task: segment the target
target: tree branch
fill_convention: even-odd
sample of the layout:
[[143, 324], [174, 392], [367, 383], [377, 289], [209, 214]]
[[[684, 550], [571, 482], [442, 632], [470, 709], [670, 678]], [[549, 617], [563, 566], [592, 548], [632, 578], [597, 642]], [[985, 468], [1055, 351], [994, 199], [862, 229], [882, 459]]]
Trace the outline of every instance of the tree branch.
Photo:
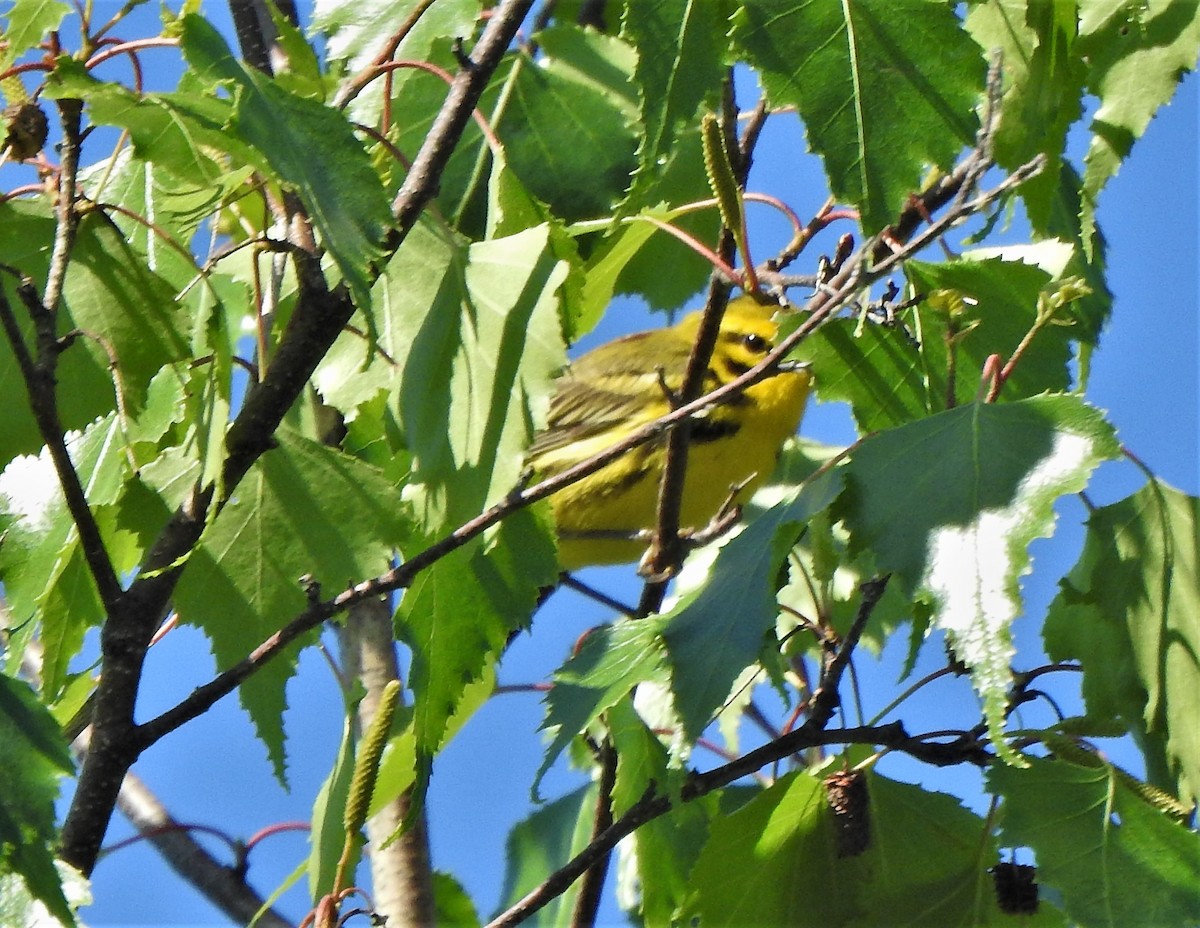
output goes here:
[[[595, 925], [609, 868], [611, 853], [606, 853], [598, 856], [583, 874], [571, 921], [571, 928], [590, 928]], [[606, 736], [599, 749], [599, 760], [600, 774], [597, 786], [596, 804], [593, 818], [592, 841], [594, 841], [612, 825], [612, 794], [615, 783], [618, 757], [610, 739]]]
[[[644, 585], [638, 611], [644, 616], [660, 609], [670, 578], [678, 569], [686, 552], [680, 534], [680, 521], [691, 434], [691, 418], [681, 421], [668, 435], [658, 497], [654, 539], [644, 568], [649, 580]], [[715, 274], [710, 279], [705, 309], [687, 363], [677, 400], [686, 404], [702, 394], [731, 289], [728, 283]], [[726, 136], [726, 151], [740, 153], [739, 163], [734, 168], [739, 190], [743, 191], [751, 158], [750, 137], [746, 139], [747, 147], [742, 149], [736, 138], [737, 108], [733, 93], [733, 78], [731, 70], [726, 76], [722, 97], [722, 129]], [[734, 231], [721, 226], [716, 252], [725, 264], [732, 265], [737, 249]]]
[[113, 608], [121, 594], [121, 587], [98, 526], [88, 504], [85, 492], [70, 456], [57, 405], [55, 372], [59, 347], [54, 334], [55, 319], [45, 308], [28, 280], [19, 285], [19, 290], [32, 315], [40, 354], [35, 360], [30, 353], [7, 295], [0, 288], [0, 324], [12, 348], [39, 434], [49, 453], [69, 513], [78, 533], [84, 557], [106, 610]]
[[[266, 903], [245, 881], [244, 862], [235, 860], [232, 864], [223, 864], [214, 857], [177, 822], [143, 781], [132, 773], [127, 773], [117, 802], [123, 814], [156, 849], [173, 869], [237, 924], [248, 924]], [[255, 924], [264, 928], [287, 928], [291, 923], [273, 909], [266, 909]]]

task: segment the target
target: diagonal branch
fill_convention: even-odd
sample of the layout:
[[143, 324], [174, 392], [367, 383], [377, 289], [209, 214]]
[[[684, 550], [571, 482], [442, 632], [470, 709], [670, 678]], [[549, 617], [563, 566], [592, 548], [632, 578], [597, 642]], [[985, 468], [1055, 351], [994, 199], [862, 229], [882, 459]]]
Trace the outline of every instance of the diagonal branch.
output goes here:
[[84, 557], [106, 611], [112, 611], [121, 593], [121, 586], [68, 449], [58, 409], [56, 388], [58, 359], [65, 345], [58, 337], [57, 321], [70, 259], [78, 229], [79, 218], [75, 201], [80, 148], [82, 102], [65, 98], [58, 101], [63, 133], [56, 205], [56, 225], [46, 285], [41, 298], [27, 278], [16, 289], [32, 320], [35, 348], [30, 351], [7, 296], [0, 290], [0, 322], [13, 350], [39, 434], [51, 458], [70, 515], [78, 533]]
[[[645, 564], [646, 581], [638, 609], [639, 614], [647, 615], [660, 609], [670, 577], [676, 572], [685, 554], [680, 532], [680, 521], [691, 431], [691, 419], [685, 419], [671, 432], [666, 443], [665, 458], [659, 491], [654, 540]], [[707, 373], [719, 335], [721, 322], [730, 296], [730, 285], [715, 274], [710, 281], [706, 305], [679, 390], [679, 401], [686, 404], [703, 393]], [[740, 162], [734, 168], [739, 190], [744, 190], [751, 154], [750, 148], [739, 145], [736, 137], [737, 109], [733, 94], [733, 75], [729, 71], [724, 82], [721, 126], [726, 135], [726, 151], [741, 153]], [[720, 230], [717, 253], [726, 266], [732, 263], [737, 251], [735, 231], [723, 226]]]
[[[31, 283], [25, 281], [19, 289], [28, 305], [40, 307], [35, 313], [35, 327], [40, 330], [49, 326], [50, 357], [34, 358], [30, 353], [7, 295], [0, 288], [0, 323], [10, 343], [28, 396], [29, 406], [51, 459], [71, 518], [79, 534], [81, 548], [106, 610], [113, 608], [121, 594], [121, 587], [98, 526], [88, 504], [84, 489], [70, 456], [56, 401], [54, 369], [59, 347], [53, 337], [53, 318], [44, 312]], [[39, 333], [38, 342], [47, 341]]]

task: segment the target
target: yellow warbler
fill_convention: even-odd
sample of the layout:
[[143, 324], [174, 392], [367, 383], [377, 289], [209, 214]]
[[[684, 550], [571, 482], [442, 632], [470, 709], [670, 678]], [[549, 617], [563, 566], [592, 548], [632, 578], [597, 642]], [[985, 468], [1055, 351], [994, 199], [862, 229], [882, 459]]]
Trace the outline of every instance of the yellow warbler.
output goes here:
[[[689, 314], [673, 327], [628, 335], [598, 347], [572, 363], [557, 382], [546, 429], [536, 436], [529, 453], [530, 466], [538, 477], [549, 477], [616, 443], [640, 427], [671, 411], [668, 393], [679, 390], [702, 313]], [[743, 501], [773, 469], [781, 443], [797, 429], [812, 382], [807, 368], [786, 367], [693, 419], [680, 525], [696, 529], [706, 526], [737, 485], [745, 483], [737, 498]], [[646, 546], [630, 537], [654, 526], [666, 444], [665, 434], [635, 449], [551, 497], [559, 534], [561, 563], [566, 569], [636, 560]], [[778, 307], [761, 305], [747, 295], [728, 304], [704, 384], [706, 393], [750, 370], [771, 350], [778, 328], [773, 318]]]

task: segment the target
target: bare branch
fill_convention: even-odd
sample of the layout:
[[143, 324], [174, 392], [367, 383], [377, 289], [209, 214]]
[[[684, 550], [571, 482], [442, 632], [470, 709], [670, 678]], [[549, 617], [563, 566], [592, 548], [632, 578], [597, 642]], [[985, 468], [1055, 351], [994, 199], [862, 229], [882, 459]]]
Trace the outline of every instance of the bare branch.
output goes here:
[[[583, 875], [571, 920], [571, 928], [590, 928], [595, 925], [610, 861], [611, 854], [603, 854], [598, 857]], [[612, 826], [612, 796], [616, 778], [618, 756], [608, 737], [599, 746], [599, 764], [600, 770], [592, 830], [592, 842]]]

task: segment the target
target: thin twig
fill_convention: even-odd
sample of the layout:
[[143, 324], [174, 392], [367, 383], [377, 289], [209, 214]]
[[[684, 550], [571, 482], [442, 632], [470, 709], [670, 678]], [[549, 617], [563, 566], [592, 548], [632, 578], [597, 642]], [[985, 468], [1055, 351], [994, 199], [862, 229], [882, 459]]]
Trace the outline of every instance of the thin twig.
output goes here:
[[[646, 615], [659, 610], [670, 578], [677, 571], [686, 552], [680, 533], [680, 523], [691, 433], [691, 421], [685, 419], [668, 437], [659, 488], [654, 539], [644, 565], [647, 578], [638, 607], [639, 614]], [[730, 286], [715, 275], [711, 278], [706, 303], [678, 392], [679, 403], [686, 404], [702, 394], [730, 293]], [[733, 93], [733, 79], [731, 70], [726, 76], [723, 90], [722, 123], [727, 134], [736, 131], [737, 108]], [[737, 250], [737, 241], [733, 230], [721, 227], [716, 252], [723, 265], [731, 266]], [[744, 190], [749, 153], [745, 151], [733, 171], [740, 190]], [[735, 146], [727, 146], [727, 150], [739, 151]]]
[[[571, 920], [571, 928], [590, 928], [595, 924], [609, 867], [610, 855], [601, 855], [583, 875]], [[612, 825], [612, 794], [616, 779], [617, 763], [617, 754], [608, 738], [599, 747], [599, 766], [600, 772], [597, 784], [597, 795], [591, 836], [593, 841]]]

